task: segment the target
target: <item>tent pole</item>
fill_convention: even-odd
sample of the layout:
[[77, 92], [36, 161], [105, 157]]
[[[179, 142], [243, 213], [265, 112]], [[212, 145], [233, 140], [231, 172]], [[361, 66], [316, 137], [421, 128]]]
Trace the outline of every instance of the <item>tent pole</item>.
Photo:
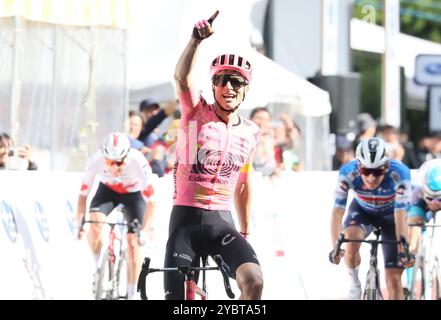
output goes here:
[[51, 170], [55, 170], [55, 163], [56, 141], [56, 122], [57, 124], [56, 109], [57, 75], [57, 67], [58, 67], [56, 50], [57, 48], [57, 41], [58, 25], [55, 24], [53, 27], [53, 35], [52, 52], [53, 56], [52, 67], [52, 81], [51, 104], [51, 132], [50, 143], [51, 153], [50, 158], [51, 166], [50, 164]]
[[19, 34], [21, 31], [20, 17], [16, 16], [14, 18], [13, 60], [12, 82], [11, 89], [11, 102], [10, 125], [10, 133], [11, 137], [16, 145], [19, 143], [18, 138], [20, 122], [19, 121], [19, 115], [20, 93], [21, 85], [19, 71], [19, 46], [20, 38]]

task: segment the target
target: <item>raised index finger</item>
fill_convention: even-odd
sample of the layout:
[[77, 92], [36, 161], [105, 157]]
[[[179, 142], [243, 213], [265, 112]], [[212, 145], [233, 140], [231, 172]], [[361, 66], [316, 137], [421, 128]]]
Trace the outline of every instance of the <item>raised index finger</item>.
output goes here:
[[217, 11], [208, 19], [208, 21], [210, 24], [211, 25], [212, 23], [218, 15], [219, 14], [219, 10], [215, 10]]

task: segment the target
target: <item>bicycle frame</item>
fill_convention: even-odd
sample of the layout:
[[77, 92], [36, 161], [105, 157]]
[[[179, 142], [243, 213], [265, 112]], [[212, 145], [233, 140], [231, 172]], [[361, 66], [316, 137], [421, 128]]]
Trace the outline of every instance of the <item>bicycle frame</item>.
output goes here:
[[408, 224], [412, 227], [421, 227], [422, 231], [419, 241], [418, 251], [415, 264], [411, 276], [408, 280], [410, 286], [408, 299], [413, 300], [418, 300], [422, 299], [426, 300], [431, 299], [441, 299], [440, 287], [439, 268], [438, 255], [434, 252], [435, 242], [435, 228], [441, 227], [441, 225], [436, 223], [436, 213], [430, 221], [432, 222], [421, 224]]
[[[115, 226], [123, 226], [127, 228], [128, 224], [124, 222], [116, 222], [98, 221], [88, 220], [84, 223], [107, 224], [110, 228], [107, 246], [101, 255], [101, 262], [98, 282], [96, 284], [95, 295], [95, 299], [99, 300], [104, 299], [104, 300], [121, 299], [119, 298], [127, 299], [127, 291], [124, 295], [120, 295], [119, 289], [121, 282], [121, 271], [124, 263], [127, 264], [126, 255], [125, 241], [115, 233]], [[117, 241], [119, 243], [117, 252], [115, 252]]]
[[[168, 268], [150, 268], [150, 258], [146, 257], [144, 260], [138, 282], [137, 290], [140, 292], [142, 300], [147, 300], [146, 285], [146, 278], [149, 273], [158, 272], [178, 272], [185, 276], [184, 285], [185, 300], [195, 300], [198, 293], [202, 300], [208, 300], [208, 295], [206, 283], [206, 277], [205, 272], [209, 270], [219, 270], [223, 276], [224, 286], [226, 292], [229, 298], [234, 299], [235, 296], [231, 289], [228, 273], [229, 267], [225, 263], [220, 255], [215, 255], [213, 258], [217, 265], [216, 267], [207, 267], [207, 257], [202, 257], [202, 267], [181, 266]], [[196, 272], [198, 272], [202, 270], [203, 280], [202, 288], [197, 285], [197, 279]]]
[[378, 244], [394, 244], [396, 245], [400, 243], [404, 245], [405, 253], [407, 256], [409, 255], [407, 241], [402, 237], [400, 241], [388, 240], [380, 240], [381, 230], [379, 227], [374, 226], [373, 231], [375, 239], [354, 240], [350, 239], [345, 239], [343, 233], [341, 233], [337, 241], [337, 243], [334, 249], [334, 255], [335, 257], [340, 250], [341, 246], [344, 242], [369, 243], [371, 246], [369, 263], [369, 267], [366, 278], [366, 283], [364, 289], [363, 298], [366, 300], [382, 300], [383, 297], [381, 293], [380, 282], [380, 272], [378, 268]]

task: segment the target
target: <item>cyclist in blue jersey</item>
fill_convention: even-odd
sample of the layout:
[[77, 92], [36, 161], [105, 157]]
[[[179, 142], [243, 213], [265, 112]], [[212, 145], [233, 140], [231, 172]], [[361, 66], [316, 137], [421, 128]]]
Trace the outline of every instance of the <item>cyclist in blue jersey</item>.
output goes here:
[[[429, 221], [437, 211], [441, 211], [441, 159], [433, 159], [422, 164], [418, 172], [418, 175], [423, 181], [418, 181], [413, 193], [413, 199], [411, 207], [408, 214], [408, 223], [413, 225], [418, 224], [422, 224]], [[418, 245], [421, 234], [421, 228], [416, 226], [414, 227], [410, 227], [410, 241], [409, 249], [411, 253], [415, 254], [418, 250]]]
[[[370, 138], [361, 141], [356, 148], [356, 159], [349, 162], [342, 166], [339, 172], [338, 184], [335, 194], [335, 202], [332, 214], [331, 225], [331, 234], [333, 246], [342, 231], [347, 239], [363, 240], [371, 233], [373, 225], [381, 228], [381, 236], [383, 240], [396, 240], [407, 234], [407, 212], [411, 202], [410, 169], [399, 161], [391, 159], [388, 154], [386, 144], [381, 138]], [[413, 265], [414, 259], [405, 260], [402, 245], [382, 244], [384, 258], [386, 285], [390, 299], [404, 299], [401, 284], [401, 275], [404, 267]], [[344, 256], [351, 282], [350, 290], [348, 298], [354, 300], [361, 298], [361, 286], [358, 275], [361, 258], [359, 251], [361, 243], [348, 242], [345, 250], [341, 250], [335, 258], [331, 252], [329, 256], [332, 263], [339, 264], [340, 258]], [[354, 198], [349, 206], [346, 218], [342, 224], [350, 188], [354, 193]]]

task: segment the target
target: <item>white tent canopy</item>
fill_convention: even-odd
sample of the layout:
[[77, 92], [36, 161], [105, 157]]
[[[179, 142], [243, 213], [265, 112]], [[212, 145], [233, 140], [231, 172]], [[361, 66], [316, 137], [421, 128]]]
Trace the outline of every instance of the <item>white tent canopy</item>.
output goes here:
[[[290, 104], [293, 113], [308, 117], [317, 117], [329, 114], [331, 109], [328, 93], [294, 74], [257, 52], [251, 48], [249, 38], [251, 30], [250, 23], [250, 11], [255, 0], [251, 0], [238, 2], [229, 0], [217, 1], [184, 1], [180, 0], [158, 5], [157, 1], [150, 1], [146, 3], [139, 3], [142, 7], [132, 7], [132, 26], [129, 30], [131, 39], [131, 56], [132, 60], [129, 65], [129, 76], [131, 91], [131, 103], [135, 104], [144, 98], [151, 97], [160, 101], [175, 98], [174, 91], [173, 75], [175, 66], [180, 54], [188, 41], [194, 23], [202, 18], [207, 18], [218, 8], [220, 13], [213, 25], [215, 32], [213, 36], [202, 43], [193, 75], [195, 85], [202, 90], [204, 95], [207, 100], [211, 99], [211, 85], [209, 79], [209, 66], [213, 58], [219, 54], [228, 53], [238, 53], [243, 55], [253, 64], [253, 81], [249, 92], [241, 108], [248, 109], [273, 103]], [[136, 14], [143, 13], [142, 18], [137, 19]], [[162, 36], [158, 36], [158, 31], [163, 32]], [[147, 18], [145, 12], [151, 12]]]
[[246, 112], [256, 107], [269, 106], [274, 117], [283, 112], [296, 119], [303, 132], [304, 140], [301, 158], [305, 159], [305, 168], [319, 170], [330, 169], [330, 162], [328, 138], [329, 134], [329, 115], [331, 107], [328, 93], [296, 75], [255, 51], [249, 42], [253, 32], [251, 21], [252, 8], [259, 0], [175, 0], [166, 1], [152, 0], [134, 2], [130, 8], [131, 22], [129, 29], [129, 76], [130, 100], [133, 110], [142, 99], [153, 98], [160, 102], [176, 98], [173, 75], [179, 56], [189, 41], [194, 23], [204, 18], [208, 19], [217, 9], [220, 13], [213, 24], [215, 33], [201, 44], [192, 75], [194, 84], [209, 102], [213, 102], [209, 70], [210, 63], [218, 54], [233, 53], [242, 55], [250, 61], [253, 67], [253, 80], [245, 100], [239, 109]]

